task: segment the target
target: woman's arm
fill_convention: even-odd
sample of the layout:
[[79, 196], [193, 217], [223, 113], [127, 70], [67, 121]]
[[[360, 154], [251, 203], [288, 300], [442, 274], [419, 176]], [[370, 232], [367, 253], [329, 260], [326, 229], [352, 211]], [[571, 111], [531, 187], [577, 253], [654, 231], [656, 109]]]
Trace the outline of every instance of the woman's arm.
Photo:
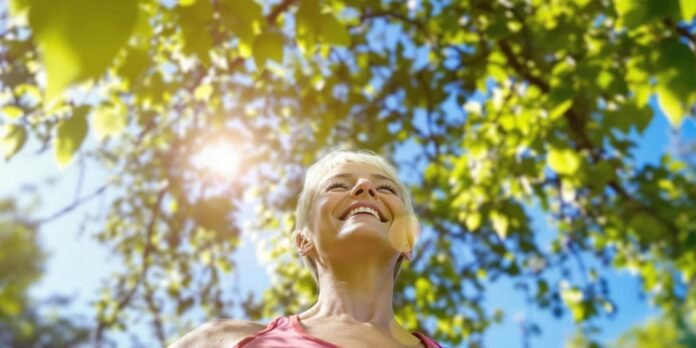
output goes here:
[[264, 325], [249, 321], [225, 319], [212, 321], [202, 325], [175, 341], [169, 348], [212, 348], [216, 347], [225, 348], [231, 348], [244, 338], [265, 328]]

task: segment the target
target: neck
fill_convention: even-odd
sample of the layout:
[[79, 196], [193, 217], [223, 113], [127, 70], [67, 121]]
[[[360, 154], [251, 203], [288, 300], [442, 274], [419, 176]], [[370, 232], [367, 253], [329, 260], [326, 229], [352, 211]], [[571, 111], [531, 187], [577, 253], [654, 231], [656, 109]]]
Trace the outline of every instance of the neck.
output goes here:
[[368, 323], [381, 328], [387, 329], [394, 319], [392, 300], [394, 284], [393, 271], [398, 255], [387, 259], [378, 260], [362, 258], [358, 260], [332, 261], [318, 262], [319, 286], [320, 290], [318, 299], [314, 306], [302, 315], [303, 320], [330, 317], [334, 317], [349, 323]]

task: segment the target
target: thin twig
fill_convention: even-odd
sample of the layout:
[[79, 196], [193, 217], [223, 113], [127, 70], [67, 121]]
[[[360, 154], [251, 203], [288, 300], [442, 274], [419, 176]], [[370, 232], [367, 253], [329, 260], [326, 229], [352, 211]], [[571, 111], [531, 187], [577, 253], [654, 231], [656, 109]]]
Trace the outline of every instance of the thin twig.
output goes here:
[[[117, 313], [124, 309], [130, 302], [138, 289], [146, 277], [150, 265], [149, 258], [151, 252], [153, 248], [152, 239], [157, 221], [159, 217], [162, 202], [169, 185], [166, 185], [159, 190], [156, 201], [153, 206], [152, 217], [148, 225], [145, 240], [146, 244], [143, 251], [142, 260], [143, 264], [135, 284], [118, 303], [114, 312]], [[96, 342], [98, 346], [103, 338], [104, 329], [115, 321], [116, 315], [108, 322], [100, 321], [96, 329]]]
[[58, 211], [44, 218], [38, 219], [35, 224], [43, 224], [58, 218], [72, 211], [82, 204], [104, 193], [109, 186], [107, 182], [89, 195], [80, 198], [75, 200], [74, 202]]

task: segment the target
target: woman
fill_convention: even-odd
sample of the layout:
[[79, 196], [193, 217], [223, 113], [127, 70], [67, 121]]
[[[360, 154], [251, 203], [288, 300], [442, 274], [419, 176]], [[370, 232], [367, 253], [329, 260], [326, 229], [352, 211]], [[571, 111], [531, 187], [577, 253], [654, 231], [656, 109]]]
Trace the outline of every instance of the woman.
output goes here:
[[410, 260], [412, 247], [418, 231], [408, 190], [398, 179], [394, 168], [383, 159], [373, 153], [341, 150], [330, 153], [309, 168], [297, 205], [295, 239], [298, 251], [305, 264], [310, 269], [319, 288], [318, 300], [311, 308], [299, 314], [277, 318], [267, 325], [235, 320], [223, 320], [207, 323], [175, 342], [173, 347], [231, 347], [246, 348], [285, 347], [441, 347], [438, 343], [420, 333], [410, 333], [396, 322], [392, 306], [394, 283], [404, 258]]

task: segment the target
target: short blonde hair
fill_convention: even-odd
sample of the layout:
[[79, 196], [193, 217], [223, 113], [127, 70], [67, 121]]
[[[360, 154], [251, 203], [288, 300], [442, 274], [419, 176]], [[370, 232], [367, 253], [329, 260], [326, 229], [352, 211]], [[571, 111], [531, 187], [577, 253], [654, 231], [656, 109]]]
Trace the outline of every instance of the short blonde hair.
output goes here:
[[[304, 234], [305, 228], [309, 222], [309, 217], [311, 209], [314, 204], [318, 189], [324, 177], [332, 170], [339, 166], [350, 163], [357, 163], [369, 165], [375, 167], [389, 178], [397, 185], [400, 197], [405, 207], [406, 214], [413, 215], [414, 211], [410, 193], [407, 187], [399, 180], [396, 169], [382, 157], [371, 151], [367, 150], [359, 150], [342, 149], [331, 151], [307, 169], [302, 190], [299, 196], [295, 214], [295, 220], [296, 224], [293, 236], [298, 233], [302, 234], [306, 239], [308, 236]], [[316, 263], [308, 256], [302, 256], [303, 262], [309, 269], [318, 285], [318, 277]], [[394, 279], [396, 279], [400, 269], [402, 258], [400, 257], [396, 265], [394, 272]]]

